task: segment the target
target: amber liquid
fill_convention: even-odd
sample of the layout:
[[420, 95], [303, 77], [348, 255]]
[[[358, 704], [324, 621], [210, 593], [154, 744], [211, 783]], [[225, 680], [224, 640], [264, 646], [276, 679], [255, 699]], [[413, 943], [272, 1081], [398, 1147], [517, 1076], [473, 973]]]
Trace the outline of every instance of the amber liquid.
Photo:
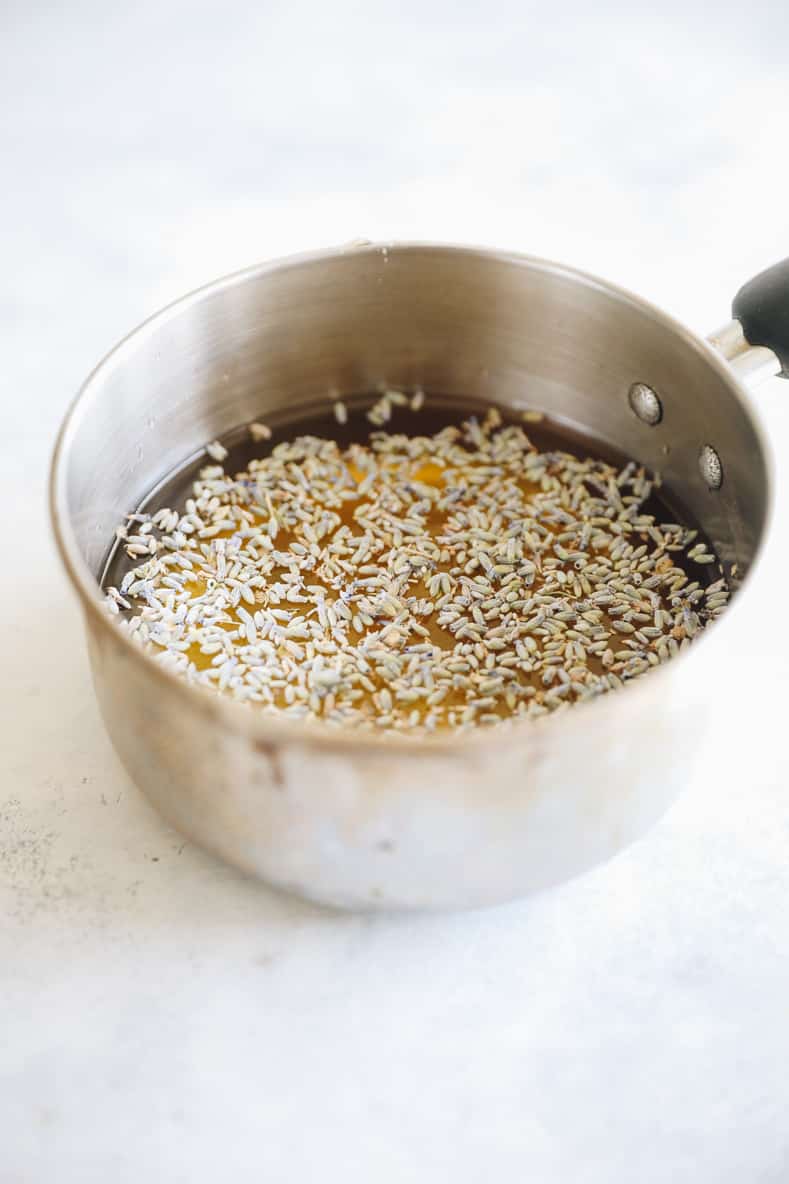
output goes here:
[[[227, 434], [222, 440], [229, 453], [222, 466], [231, 476], [244, 471], [252, 459], [265, 456], [277, 443], [303, 434], [333, 439], [344, 449], [355, 443], [366, 446], [374, 429], [359, 407], [372, 404], [373, 398], [348, 402], [352, 412], [346, 425], [339, 425], [327, 399], [302, 410], [298, 415], [264, 417], [274, 434], [270, 442], [252, 442], [246, 424]], [[500, 407], [503, 423], [518, 423], [540, 451], [565, 451], [581, 459], [589, 457], [605, 460], [620, 470], [629, 460], [600, 440], [569, 429], [546, 418], [539, 422], [524, 422], [520, 416]], [[472, 414], [483, 417], [490, 404], [430, 396], [419, 413], [396, 406], [384, 431], [412, 436], [431, 436], [449, 425], [458, 425]], [[151, 513], [165, 506], [183, 513], [186, 499], [192, 495], [192, 484], [203, 467], [214, 463], [202, 451], [165, 478], [136, 509]], [[689, 516], [662, 489], [644, 504], [643, 513], [654, 515], [657, 522], [677, 522], [696, 528]], [[138, 565], [116, 544], [107, 558], [102, 585], [119, 587], [126, 572]], [[423, 459], [414, 462], [413, 479], [427, 485], [442, 488], [444, 480], [444, 465]], [[455, 637], [431, 616], [422, 620], [432, 643], [448, 653], [454, 651]], [[356, 532], [356, 512], [365, 504], [363, 498], [345, 500], [340, 513], [341, 522]], [[206, 669], [213, 660], [194, 643], [186, 653], [197, 669]], [[703, 568], [694, 565], [690, 578], [705, 584], [717, 577], [717, 565]], [[433, 537], [443, 534], [446, 514], [435, 509], [428, 523]], [[196, 598], [207, 590], [203, 578], [196, 573], [187, 587]], [[409, 596], [429, 600], [428, 590], [418, 581], [409, 586]], [[294, 539], [281, 529], [276, 540], [277, 549], [284, 551]], [[590, 653], [587, 665], [595, 673], [605, 672], [600, 660]], [[232, 631], [240, 622], [234, 611], [228, 608], [229, 621], [224, 627]], [[356, 483], [361, 481], [364, 473], [351, 462], [347, 467]], [[357, 705], [373, 714], [372, 693]], [[674, 553], [666, 564], [684, 567], [682, 554]], [[272, 584], [286, 573], [284, 568], [271, 573]], [[530, 591], [538, 593], [543, 582], [538, 575]], [[338, 591], [325, 586], [328, 598], [337, 597]], [[447, 709], [453, 706], [453, 691], [445, 699]], [[309, 582], [320, 586], [320, 578], [313, 572]], [[532, 492], [525, 481], [521, 487], [526, 495]], [[230, 536], [231, 529], [214, 537]]]

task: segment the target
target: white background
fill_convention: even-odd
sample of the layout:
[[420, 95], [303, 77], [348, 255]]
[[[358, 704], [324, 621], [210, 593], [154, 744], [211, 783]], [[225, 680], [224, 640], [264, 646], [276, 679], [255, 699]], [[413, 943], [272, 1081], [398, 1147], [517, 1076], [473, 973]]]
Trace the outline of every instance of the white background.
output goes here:
[[780, 470], [789, 438], [788, 387], [776, 380], [756, 395], [780, 460], [774, 548], [753, 590], [750, 623], [732, 645], [727, 701], [697, 777], [675, 768], [681, 801], [646, 839], [597, 871], [543, 897], [488, 913], [415, 919], [337, 916], [282, 899], [195, 851], [162, 825], [120, 769], [96, 715], [76, 610], [54, 555], [45, 514], [45, 468], [58, 422], [78, 382], [113, 341], [156, 307], [198, 283], [261, 258], [362, 236], [435, 238], [500, 245], [577, 263], [650, 297], [703, 333], [727, 318], [731, 295], [747, 276], [789, 253], [787, 137], [789, 9], [779, 0], [743, 4], [485, 3], [27, 3], [0, 4], [0, 443], [4, 517], [0, 605], [0, 1181], [137, 1184], [138, 1180], [374, 1184], [498, 1181], [585, 1184], [780, 1184], [789, 1179], [789, 814], [785, 708], [789, 661], [785, 633], [773, 623], [784, 614], [789, 486]]

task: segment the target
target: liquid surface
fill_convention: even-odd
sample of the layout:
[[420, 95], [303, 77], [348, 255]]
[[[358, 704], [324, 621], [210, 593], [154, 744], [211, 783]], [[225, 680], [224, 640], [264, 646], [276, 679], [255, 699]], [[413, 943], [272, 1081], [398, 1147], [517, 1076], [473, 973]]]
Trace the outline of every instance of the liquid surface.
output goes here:
[[481, 418], [444, 400], [430, 399], [426, 408], [396, 391], [370, 407], [321, 404], [318, 415], [289, 425], [235, 433], [162, 485], [128, 524], [105, 572], [110, 606], [140, 641], [185, 677], [269, 710], [341, 724], [419, 731], [497, 723], [512, 716], [537, 716], [620, 686], [677, 653], [725, 605], [728, 593], [705, 542], [669, 508], [656, 483], [638, 467], [536, 419], [504, 421], [498, 410], [485, 408]]

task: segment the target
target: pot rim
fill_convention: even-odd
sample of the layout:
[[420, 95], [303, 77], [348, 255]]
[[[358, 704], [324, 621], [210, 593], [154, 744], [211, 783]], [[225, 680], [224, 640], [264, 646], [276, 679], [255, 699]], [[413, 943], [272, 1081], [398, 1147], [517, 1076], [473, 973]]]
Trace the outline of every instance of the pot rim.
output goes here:
[[[728, 610], [686, 650], [624, 689], [629, 695], [650, 693], [665, 685], [666, 676], [698, 660], [698, 652], [731, 626], [732, 612], [739, 612], [744, 593], [761, 562], [774, 517], [774, 464], [772, 448], [759, 414], [741, 381], [714, 347], [673, 317], [635, 293], [575, 267], [533, 255], [490, 247], [417, 240], [371, 242], [363, 240], [346, 245], [302, 252], [247, 266], [193, 289], [150, 315], [112, 347], [85, 378], [67, 409], [53, 448], [49, 479], [49, 510], [57, 548], [64, 568], [90, 622], [103, 631], [133, 662], [142, 663], [149, 675], [189, 704], [192, 709], [262, 745], [303, 742], [351, 750], [388, 748], [390, 752], [422, 759], [427, 753], [462, 758], [472, 749], [484, 752], [515, 744], [527, 747], [544, 728], [567, 725], [566, 711], [516, 722], [508, 729], [476, 729], [423, 736], [406, 736], [387, 731], [345, 730], [314, 721], [298, 721], [255, 712], [253, 707], [189, 682], [157, 661], [119, 627], [104, 607], [100, 586], [81, 554], [67, 511], [66, 474], [71, 443], [85, 415], [90, 413], [90, 398], [106, 371], [119, 365], [148, 333], [208, 296], [266, 274], [348, 254], [430, 251], [446, 254], [469, 254], [559, 275], [584, 286], [595, 287], [622, 302], [633, 305], [680, 337], [710, 365], [727, 385], [752, 423], [765, 463], [767, 488], [764, 527], [752, 562]], [[604, 695], [572, 705], [572, 716], [592, 721], [591, 713], [615, 710], [616, 695]]]

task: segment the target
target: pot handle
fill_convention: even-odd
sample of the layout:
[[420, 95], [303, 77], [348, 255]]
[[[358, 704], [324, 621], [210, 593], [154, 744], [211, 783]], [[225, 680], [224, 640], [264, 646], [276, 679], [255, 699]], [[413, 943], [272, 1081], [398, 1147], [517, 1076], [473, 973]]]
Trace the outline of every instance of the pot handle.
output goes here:
[[750, 345], [769, 348], [776, 356], [781, 366], [780, 377], [789, 378], [789, 259], [785, 259], [764, 271], [746, 283], [737, 293], [732, 304], [732, 315], [741, 324], [744, 335]]

